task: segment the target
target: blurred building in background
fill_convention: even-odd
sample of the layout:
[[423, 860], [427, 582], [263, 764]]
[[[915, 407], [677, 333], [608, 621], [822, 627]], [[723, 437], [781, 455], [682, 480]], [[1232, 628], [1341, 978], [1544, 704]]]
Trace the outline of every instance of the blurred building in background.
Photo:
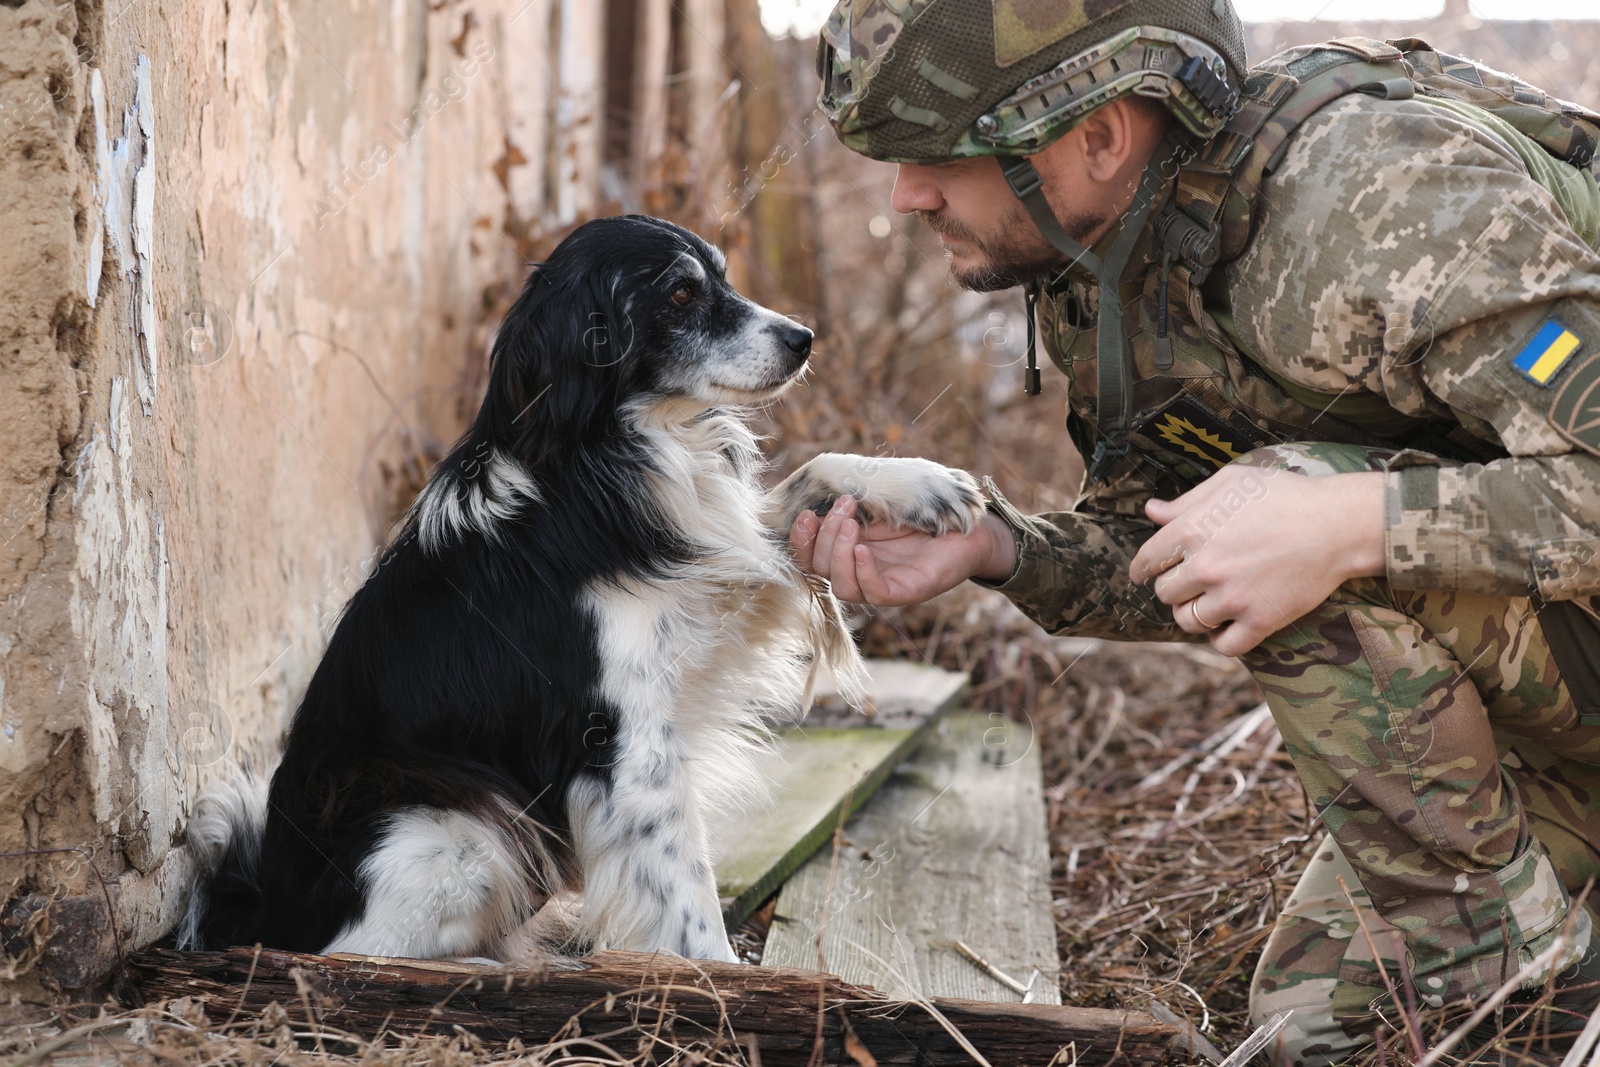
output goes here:
[[[1463, 55], [1513, 73], [1555, 95], [1600, 109], [1600, 6], [1594, 6], [1591, 18], [1550, 20], [1543, 19], [1491, 20], [1473, 16], [1468, 0], [1448, 0], [1440, 17], [1410, 21], [1374, 21], [1352, 22], [1306, 21], [1259, 22], [1247, 24], [1247, 46], [1253, 62], [1289, 47], [1352, 34], [1382, 38], [1421, 37], [1442, 51]], [[1539, 0], [1528, 0], [1524, 7], [1536, 11]]]

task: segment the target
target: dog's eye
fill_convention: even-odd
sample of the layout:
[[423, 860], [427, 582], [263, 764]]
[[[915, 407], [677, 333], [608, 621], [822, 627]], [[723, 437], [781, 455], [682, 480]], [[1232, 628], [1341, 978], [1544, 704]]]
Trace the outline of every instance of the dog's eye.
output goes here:
[[686, 306], [692, 302], [694, 298], [694, 293], [688, 286], [680, 286], [671, 293], [669, 297], [670, 302], [675, 305], [681, 307]]

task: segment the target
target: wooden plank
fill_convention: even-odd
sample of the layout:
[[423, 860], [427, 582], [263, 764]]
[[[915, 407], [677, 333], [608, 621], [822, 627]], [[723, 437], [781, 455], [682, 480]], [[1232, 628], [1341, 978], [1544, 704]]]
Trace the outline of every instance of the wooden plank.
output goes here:
[[763, 761], [774, 788], [772, 806], [737, 819], [721, 815], [711, 833], [718, 885], [726, 924], [731, 928], [739, 924], [779, 888], [785, 880], [831, 836], [848, 795], [853, 812], [867, 800], [920, 737], [919, 729], [880, 730], [824, 728], [786, 732]]
[[[281, 1004], [298, 1029], [310, 1019], [322, 1033], [345, 1032], [371, 1038], [466, 1031], [500, 1048], [515, 1038], [532, 1047], [563, 1037], [586, 1036], [566, 1053], [596, 1055], [596, 1040], [630, 1053], [650, 1041], [664, 1051], [676, 1041], [740, 1046], [764, 1067], [798, 1067], [809, 1062], [820, 1029], [823, 1046], [820, 1063], [850, 1065], [869, 1062], [845, 1050], [847, 1028], [879, 1064], [970, 1065], [975, 1061], [924, 1005], [896, 1002], [880, 991], [814, 972], [689, 960], [659, 954], [605, 953], [581, 962], [578, 968], [531, 975], [465, 964], [350, 956], [325, 957], [240, 947], [223, 952], [145, 951], [128, 959], [128, 972], [148, 1002], [190, 996], [202, 1004], [213, 1021], [257, 1014], [271, 1003]], [[1175, 1028], [1138, 1013], [1041, 1005], [995, 1004], [939, 997], [929, 1004], [995, 1067], [1045, 1067], [1051, 1063], [1154, 1065], [1183, 1061], [1174, 1051]]]
[[826, 686], [820, 687], [816, 695], [816, 705], [805, 717], [804, 726], [853, 726], [860, 725], [894, 728], [923, 724], [931, 717], [952, 709], [964, 694], [970, 681], [968, 675], [906, 660], [871, 659], [866, 661], [868, 676], [866, 691], [868, 706], [864, 715], [846, 707], [836, 693]]
[[947, 715], [914, 754], [846, 825], [843, 849], [823, 848], [788, 881], [779, 897], [762, 962], [779, 967], [819, 967], [816, 933], [821, 929], [822, 966], [850, 981], [877, 986], [896, 996], [946, 996], [1014, 1003], [1022, 997], [955, 950], [959, 939], [1012, 978], [1027, 984], [1037, 968], [1033, 997], [1038, 1002], [1059, 1004], [1059, 961], [1048, 886], [1049, 866], [1039, 755], [1028, 728], [972, 712]]
[[871, 717], [850, 711], [825, 694], [804, 725], [780, 732], [775, 748], [762, 756], [761, 773], [772, 785], [771, 804], [752, 811], [732, 811], [713, 814], [708, 828], [726, 924], [734, 927], [763, 903], [833, 833], [847, 797], [852, 812], [860, 808], [910, 750], [933, 721], [955, 703], [967, 685], [966, 675], [899, 661], [873, 661], [868, 664]]

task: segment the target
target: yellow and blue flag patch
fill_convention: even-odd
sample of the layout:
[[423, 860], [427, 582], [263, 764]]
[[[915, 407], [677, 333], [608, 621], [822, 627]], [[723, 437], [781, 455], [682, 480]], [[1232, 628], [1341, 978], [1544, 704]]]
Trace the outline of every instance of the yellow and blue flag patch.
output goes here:
[[1583, 345], [1582, 339], [1558, 320], [1551, 319], [1512, 361], [1518, 371], [1539, 386], [1547, 387], [1567, 364]]

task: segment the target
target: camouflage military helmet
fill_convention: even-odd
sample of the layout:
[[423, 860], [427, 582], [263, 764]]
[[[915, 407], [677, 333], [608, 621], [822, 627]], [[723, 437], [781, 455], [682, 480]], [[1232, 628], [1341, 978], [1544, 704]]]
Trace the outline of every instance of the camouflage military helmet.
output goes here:
[[1101, 105], [1131, 93], [1162, 100], [1191, 135], [1209, 139], [1231, 115], [1246, 66], [1242, 28], [1230, 0], [838, 0], [819, 41], [820, 104], [846, 147], [872, 158], [894, 162], [930, 163], [980, 155], [1024, 155], [1039, 151]]

